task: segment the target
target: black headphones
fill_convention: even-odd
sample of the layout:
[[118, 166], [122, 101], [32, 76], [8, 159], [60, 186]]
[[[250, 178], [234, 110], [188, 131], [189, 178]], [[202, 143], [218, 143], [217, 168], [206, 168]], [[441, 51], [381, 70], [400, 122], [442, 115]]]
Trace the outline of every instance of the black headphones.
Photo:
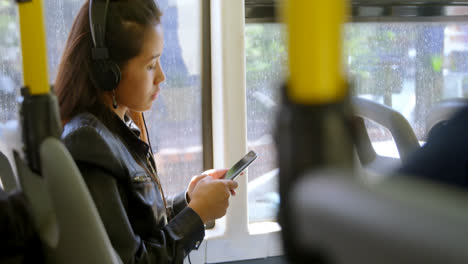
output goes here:
[[105, 91], [111, 91], [115, 89], [121, 80], [121, 72], [119, 66], [109, 58], [109, 53], [108, 49], [105, 45], [105, 40], [107, 16], [108, 9], [110, 0], [89, 0], [89, 15], [91, 34], [94, 45], [91, 51], [93, 63], [92, 67], [93, 73], [93, 78], [96, 82], [99, 88]]

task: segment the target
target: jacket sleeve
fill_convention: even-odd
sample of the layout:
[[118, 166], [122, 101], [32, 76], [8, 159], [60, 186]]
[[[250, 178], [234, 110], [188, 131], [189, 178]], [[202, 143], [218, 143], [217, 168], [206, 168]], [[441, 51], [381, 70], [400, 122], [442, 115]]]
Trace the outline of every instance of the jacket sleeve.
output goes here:
[[167, 199], [166, 199], [168, 203], [168, 208], [173, 216], [178, 214], [184, 209], [188, 206], [187, 196], [186, 191], [184, 191], [182, 192]]
[[108, 172], [96, 166], [86, 164], [78, 164], [91, 194], [111, 242], [114, 248], [121, 258], [124, 263], [182, 263], [186, 255], [193, 249], [197, 248], [204, 237], [204, 227], [200, 218], [191, 208], [187, 207], [182, 210], [164, 226], [154, 226], [152, 234], [145, 235], [145, 239], [134, 233], [125, 209], [125, 205], [126, 197], [123, 188], [115, 178]]

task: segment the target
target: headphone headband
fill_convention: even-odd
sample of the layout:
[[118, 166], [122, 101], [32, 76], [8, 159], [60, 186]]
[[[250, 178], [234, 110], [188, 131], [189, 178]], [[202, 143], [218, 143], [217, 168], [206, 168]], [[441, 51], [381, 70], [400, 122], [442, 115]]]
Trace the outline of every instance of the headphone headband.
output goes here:
[[91, 51], [91, 57], [93, 61], [93, 74], [92, 79], [99, 88], [105, 91], [113, 91], [118, 85], [121, 78], [121, 72], [119, 66], [110, 59], [109, 52], [105, 44], [106, 27], [107, 21], [107, 16], [110, 0], [89, 0], [89, 18], [91, 34], [94, 46]]
[[91, 34], [94, 45], [92, 52], [92, 58], [96, 60], [104, 60], [109, 58], [109, 54], [108, 50], [105, 45], [106, 24], [107, 20], [107, 14], [110, 0], [89, 0], [89, 15]]

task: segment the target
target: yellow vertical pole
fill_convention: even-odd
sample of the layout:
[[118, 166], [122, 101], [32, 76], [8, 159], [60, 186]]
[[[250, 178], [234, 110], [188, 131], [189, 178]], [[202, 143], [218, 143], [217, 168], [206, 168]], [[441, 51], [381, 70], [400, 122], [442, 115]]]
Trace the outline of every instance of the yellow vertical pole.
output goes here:
[[24, 82], [25, 86], [29, 88], [29, 93], [32, 95], [40, 95], [47, 94], [50, 88], [48, 79], [47, 62], [45, 32], [43, 10], [43, 0], [31, 0], [31, 1], [19, 3], [19, 12], [21, 36], [22, 57], [23, 61]]
[[347, 12], [347, 5], [344, 0], [326, 0], [322, 1], [308, 0], [288, 0], [286, 4], [286, 17], [289, 36], [288, 42], [289, 56], [290, 82], [288, 86], [288, 95], [293, 102], [303, 104], [322, 104], [334, 102], [344, 98], [347, 92], [347, 88], [344, 77], [342, 73], [341, 56], [342, 30]]
[[302, 235], [296, 226], [297, 220], [293, 216], [298, 214], [293, 209], [295, 205], [293, 195], [299, 181], [314, 174], [327, 175], [324, 171], [345, 171], [351, 174], [354, 163], [351, 119], [352, 115], [348, 98], [347, 84], [342, 69], [342, 34], [347, 12], [347, 0], [286, 0], [282, 15], [285, 19], [288, 33], [289, 77], [286, 87], [287, 96], [283, 97], [283, 104], [279, 114], [277, 129], [277, 139], [279, 167], [279, 189], [281, 201], [279, 211], [279, 221], [282, 228], [283, 249], [288, 257], [288, 262], [295, 263], [303, 263], [304, 259], [321, 261], [323, 257], [322, 252], [305, 250], [297, 238]]

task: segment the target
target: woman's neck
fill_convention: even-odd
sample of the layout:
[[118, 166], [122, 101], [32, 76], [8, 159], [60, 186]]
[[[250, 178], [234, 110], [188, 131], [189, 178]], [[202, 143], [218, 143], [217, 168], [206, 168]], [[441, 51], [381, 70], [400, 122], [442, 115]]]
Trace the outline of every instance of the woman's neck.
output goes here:
[[114, 108], [113, 105], [112, 98], [109, 96], [102, 96], [101, 99], [104, 104], [108, 107], [122, 120], [124, 120], [124, 117], [126, 113], [128, 110], [128, 108], [122, 105], [117, 104], [117, 108]]
[[126, 113], [128, 110], [127, 108], [122, 106], [119, 106], [115, 109], [112, 105], [111, 107], [112, 111], [113, 111], [118, 115], [121, 120], [124, 120], [124, 117]]

